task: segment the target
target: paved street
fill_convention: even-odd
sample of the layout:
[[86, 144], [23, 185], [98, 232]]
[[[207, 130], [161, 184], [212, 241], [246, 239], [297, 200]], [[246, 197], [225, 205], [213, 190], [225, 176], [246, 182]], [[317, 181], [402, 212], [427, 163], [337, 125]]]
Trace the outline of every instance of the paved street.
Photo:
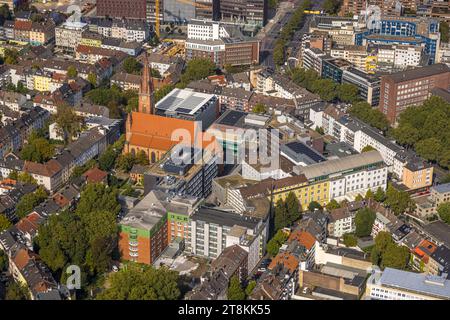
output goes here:
[[[288, 23], [294, 9], [298, 7], [302, 2], [302, 0], [298, 0], [293, 3], [287, 2], [282, 2], [279, 7], [273, 21], [268, 23], [258, 36], [262, 38], [261, 43], [261, 50], [260, 57], [261, 65], [275, 70], [275, 64], [273, 60], [273, 51], [281, 29]], [[293, 41], [294, 43], [300, 40], [304, 33], [308, 32], [311, 16], [307, 16], [305, 22], [302, 26], [302, 28], [295, 33]], [[314, 1], [312, 10], [321, 10], [324, 0], [317, 0], [319, 1]]]

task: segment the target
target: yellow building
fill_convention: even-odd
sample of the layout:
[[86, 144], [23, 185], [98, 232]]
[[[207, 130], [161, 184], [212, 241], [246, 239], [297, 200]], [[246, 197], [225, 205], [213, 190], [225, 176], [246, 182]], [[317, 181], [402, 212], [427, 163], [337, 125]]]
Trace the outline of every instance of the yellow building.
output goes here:
[[256, 198], [262, 196], [266, 196], [270, 199], [272, 196], [274, 205], [280, 199], [284, 201], [290, 192], [294, 193], [299, 201], [303, 210], [308, 209], [309, 204], [314, 201], [323, 206], [329, 202], [329, 181], [327, 180], [310, 183], [305, 175], [295, 175], [297, 176], [288, 177], [276, 180], [271, 178], [263, 180], [257, 184], [251, 186], [240, 188], [240, 192], [243, 198], [246, 199]]
[[82, 38], [80, 42], [80, 45], [84, 45], [94, 47], [101, 47], [102, 42], [100, 41], [102, 40], [96, 39], [86, 38]]
[[46, 43], [49, 40], [47, 35], [49, 35], [47, 33], [42, 30], [38, 29], [31, 29], [29, 35], [30, 39], [30, 43], [33, 45], [42, 45]]
[[403, 168], [402, 182], [407, 188], [411, 190], [423, 188], [431, 186], [433, 181], [433, 170], [434, 168], [430, 165], [424, 162], [408, 162]]
[[34, 79], [34, 89], [41, 92], [50, 92], [51, 90], [52, 83], [52, 79], [50, 75], [44, 74], [40, 75], [36, 74], [33, 79]]
[[306, 210], [311, 202], [315, 201], [316, 202], [323, 206], [329, 202], [329, 181], [322, 182], [310, 184], [304, 176], [296, 176], [283, 179], [279, 182], [284, 183], [287, 181], [294, 181], [297, 179], [303, 179], [306, 181], [301, 183], [297, 183], [279, 188], [276, 187], [277, 183], [275, 184], [275, 188], [273, 192], [273, 199], [275, 204], [280, 199], [284, 201], [290, 192], [294, 193], [302, 206], [303, 210]]

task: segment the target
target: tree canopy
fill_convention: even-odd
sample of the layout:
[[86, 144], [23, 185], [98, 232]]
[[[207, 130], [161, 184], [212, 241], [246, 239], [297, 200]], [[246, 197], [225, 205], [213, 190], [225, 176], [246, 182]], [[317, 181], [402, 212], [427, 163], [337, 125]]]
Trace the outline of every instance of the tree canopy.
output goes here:
[[355, 228], [356, 226], [355, 234], [356, 236], [361, 237], [369, 236], [371, 233], [373, 224], [375, 220], [376, 216], [375, 212], [368, 208], [363, 208], [359, 210], [358, 211], [355, 216]]
[[421, 106], [413, 106], [408, 108], [400, 114], [398, 122], [398, 127], [394, 129], [392, 133], [397, 142], [407, 147], [413, 147], [419, 155], [446, 168], [450, 168], [450, 132], [448, 129], [450, 126], [450, 104], [439, 97], [434, 96], [426, 100]]
[[352, 103], [358, 100], [358, 88], [352, 84], [347, 83], [341, 84], [337, 84], [331, 79], [321, 79], [315, 71], [310, 69], [307, 70], [302, 68], [296, 68], [291, 70], [289, 74], [292, 81], [310, 91], [319, 95], [324, 101], [333, 101], [337, 99], [343, 102]]
[[21, 151], [21, 159], [40, 163], [44, 163], [52, 158], [55, 150], [53, 145], [46, 139], [37, 135], [36, 132], [32, 132], [28, 140], [28, 143], [24, 145]]
[[11, 223], [5, 216], [6, 215], [0, 214], [0, 232], [6, 230], [13, 225]]
[[272, 256], [276, 256], [278, 253], [279, 249], [284, 242], [286, 241], [288, 237], [287, 237], [286, 233], [281, 230], [278, 230], [277, 232], [267, 244], [266, 248], [268, 253]]
[[437, 211], [439, 215], [439, 216], [446, 224], [450, 224], [450, 202], [446, 202], [448, 203], [443, 203], [438, 206]]
[[139, 75], [141, 71], [142, 67], [142, 65], [133, 57], [128, 57], [124, 60], [123, 65], [123, 69], [124, 69], [126, 73]]
[[65, 142], [70, 142], [77, 134], [81, 132], [81, 123], [82, 121], [80, 117], [76, 115], [73, 109], [69, 105], [62, 104], [57, 107], [57, 112], [55, 116], [54, 115], [54, 120], [57, 126], [56, 127], [58, 134], [62, 136]]
[[16, 209], [15, 214], [20, 218], [22, 218], [31, 213], [34, 208], [41, 203], [46, 199], [48, 195], [46, 190], [41, 186], [39, 186], [36, 190], [35, 192], [26, 194], [20, 198], [20, 199], [16, 207]]
[[376, 128], [385, 132], [389, 127], [389, 123], [385, 115], [380, 111], [376, 108], [372, 108], [367, 102], [355, 102], [349, 110], [349, 113], [353, 116], [370, 125]]
[[75, 211], [65, 211], [57, 215], [51, 215], [47, 222], [39, 227], [39, 232], [35, 241], [41, 258], [53, 272], [65, 274], [64, 270], [67, 265], [72, 264], [78, 265], [82, 270], [82, 276], [92, 276], [105, 271], [109, 268], [114, 251], [117, 245], [117, 225], [116, 221], [120, 206], [116, 197], [117, 191], [100, 184], [88, 184], [81, 193], [81, 197]]
[[293, 192], [289, 192], [288, 196], [286, 197], [285, 201], [279, 199], [276, 204], [275, 209], [275, 229], [278, 230], [291, 225], [301, 217], [301, 207], [297, 198]]
[[245, 298], [245, 292], [242, 287], [239, 278], [235, 275], [231, 277], [227, 293], [227, 296], [228, 300], [244, 300]]
[[395, 215], [401, 214], [407, 211], [412, 211], [415, 207], [415, 203], [411, 200], [411, 196], [405, 191], [400, 191], [396, 189], [389, 183], [386, 193], [386, 197], [384, 203], [393, 211]]
[[111, 275], [109, 279], [110, 287], [98, 295], [96, 299], [103, 300], [177, 300], [180, 296], [180, 291], [178, 285], [178, 276], [177, 272], [168, 270], [165, 266], [157, 269], [152, 266], [143, 266], [141, 270], [134, 268], [129, 268], [118, 272]]
[[410, 253], [409, 249], [405, 246], [401, 245], [397, 245], [393, 240], [389, 232], [380, 231], [375, 238], [375, 244], [373, 248], [371, 254], [372, 263], [373, 263], [379, 266], [383, 269], [389, 267], [402, 270], [406, 269], [409, 261]]
[[188, 62], [185, 70], [181, 77], [181, 82], [176, 86], [181, 87], [185, 87], [192, 81], [200, 80], [205, 78], [211, 75], [215, 74], [216, 66], [213, 62], [208, 59], [202, 58], [194, 58]]

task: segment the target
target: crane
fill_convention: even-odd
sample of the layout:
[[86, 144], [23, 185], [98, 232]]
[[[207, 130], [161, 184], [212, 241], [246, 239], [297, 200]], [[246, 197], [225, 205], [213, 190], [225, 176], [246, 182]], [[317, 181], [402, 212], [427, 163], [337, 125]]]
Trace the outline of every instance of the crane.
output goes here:
[[[155, 0], [155, 32], [158, 38], [160, 37], [160, 1], [162, 0]], [[194, 1], [190, 0], [175, 0], [178, 2], [190, 5], [192, 5], [197, 8], [202, 9], [208, 10], [212, 8], [208, 6], [203, 4], [200, 4]]]

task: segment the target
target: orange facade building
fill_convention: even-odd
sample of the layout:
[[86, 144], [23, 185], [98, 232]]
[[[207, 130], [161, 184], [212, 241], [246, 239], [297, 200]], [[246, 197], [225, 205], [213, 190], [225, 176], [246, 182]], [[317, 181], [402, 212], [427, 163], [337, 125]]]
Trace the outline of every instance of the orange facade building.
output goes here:
[[147, 155], [150, 163], [155, 163], [159, 161], [166, 152], [170, 150], [173, 146], [181, 142], [187, 143], [191, 145], [196, 145], [195, 138], [202, 140], [209, 140], [198, 144], [204, 147], [214, 141], [214, 136], [207, 139], [201, 131], [201, 127], [196, 122], [182, 119], [160, 116], [155, 114], [155, 106], [153, 97], [154, 89], [153, 83], [151, 80], [151, 73], [147, 55], [144, 55], [144, 68], [139, 91], [139, 98], [138, 111], [129, 113], [126, 124], [126, 141], [124, 149], [124, 153], [139, 154], [142, 150]]

